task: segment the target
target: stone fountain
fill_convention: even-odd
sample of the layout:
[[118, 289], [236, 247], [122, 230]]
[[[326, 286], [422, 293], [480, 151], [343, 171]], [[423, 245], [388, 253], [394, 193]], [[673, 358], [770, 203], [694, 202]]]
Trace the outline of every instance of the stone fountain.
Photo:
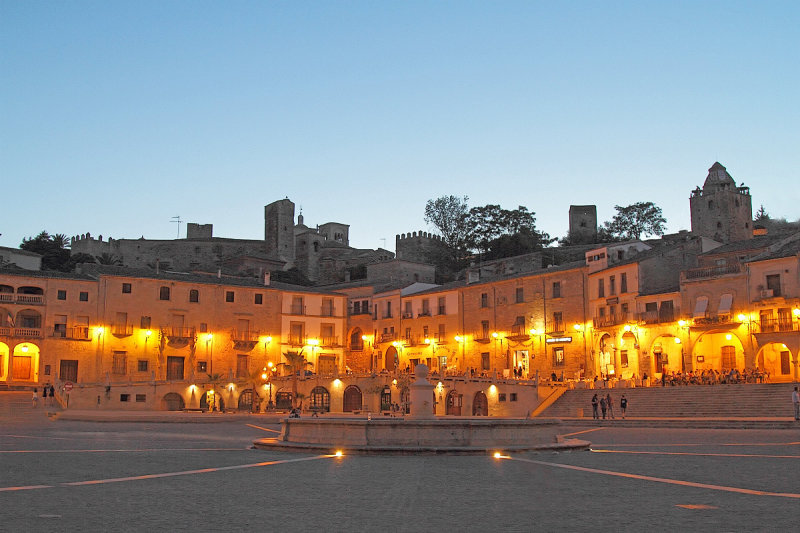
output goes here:
[[410, 413], [402, 418], [327, 417], [323, 418], [287, 418], [282, 421], [282, 431], [277, 438], [255, 440], [254, 447], [275, 450], [324, 453], [393, 454], [484, 454], [490, 452], [587, 449], [591, 443], [582, 440], [561, 438], [560, 434], [561, 421], [557, 419], [519, 419], [476, 417], [435, 417], [430, 401], [435, 386], [428, 381], [428, 367], [421, 363], [415, 367], [416, 380], [409, 385]]

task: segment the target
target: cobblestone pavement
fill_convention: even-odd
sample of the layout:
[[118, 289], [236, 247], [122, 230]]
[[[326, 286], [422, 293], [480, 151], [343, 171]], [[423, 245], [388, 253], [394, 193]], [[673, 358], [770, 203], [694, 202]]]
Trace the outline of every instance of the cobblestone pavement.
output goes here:
[[612, 428], [566, 430], [593, 442], [592, 452], [521, 454], [499, 459], [487, 456], [346, 456], [341, 458], [252, 450], [252, 440], [271, 435], [278, 426], [236, 420], [214, 424], [53, 422], [26, 401], [9, 406], [11, 395], [0, 394], [0, 531], [88, 531], [241, 530], [255, 528], [272, 531], [347, 530], [430, 531], [448, 529], [471, 531], [657, 530], [752, 531], [796, 530], [800, 510], [800, 430], [707, 430]]

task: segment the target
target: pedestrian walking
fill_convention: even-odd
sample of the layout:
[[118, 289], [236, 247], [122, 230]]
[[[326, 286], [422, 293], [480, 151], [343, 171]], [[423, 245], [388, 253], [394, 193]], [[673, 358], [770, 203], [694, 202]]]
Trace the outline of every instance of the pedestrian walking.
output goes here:
[[598, 397], [599, 396], [595, 393], [591, 400], [593, 419], [599, 419], [598, 406], [599, 402]]
[[49, 387], [49, 392], [50, 402], [53, 407], [55, 404], [54, 396], [55, 392], [55, 389], [52, 383]]
[[606, 397], [602, 396], [601, 395], [600, 402], [600, 406], [602, 413], [602, 418], [606, 420], [607, 408], [607, 402]]
[[33, 389], [32, 400], [32, 407], [35, 408], [38, 406], [38, 392], [36, 388]]
[[800, 421], [800, 393], [796, 385], [792, 394], [792, 398], [794, 411], [794, 417], [796, 421]]
[[622, 394], [620, 401], [620, 406], [622, 418], [625, 419], [625, 417], [627, 406], [628, 401], [625, 395], [626, 394]]
[[608, 407], [609, 415], [610, 420], [615, 418], [613, 410], [613, 400], [611, 395], [609, 391], [606, 399]]

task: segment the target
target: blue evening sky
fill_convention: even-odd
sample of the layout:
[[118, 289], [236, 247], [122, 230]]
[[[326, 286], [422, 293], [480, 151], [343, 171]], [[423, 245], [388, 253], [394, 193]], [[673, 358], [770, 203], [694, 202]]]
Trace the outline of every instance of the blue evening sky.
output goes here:
[[662, 207], [670, 231], [690, 228], [688, 197], [718, 159], [738, 181], [750, 186], [755, 210], [762, 203], [773, 217], [800, 217], [800, 2], [610, 1], [288, 1], [55, 1], [1, 0], [0, 9], [0, 245], [13, 247], [41, 230], [72, 235], [88, 232], [121, 238], [175, 238], [177, 229], [171, 218], [214, 225], [215, 237], [263, 239], [263, 205], [287, 196], [302, 208], [307, 226], [333, 221], [350, 224], [351, 245], [393, 250], [396, 233], [428, 229], [422, 219], [426, 200], [447, 194], [469, 195], [471, 205], [526, 206], [536, 213], [538, 227], [556, 237], [566, 234], [569, 204], [597, 204], [600, 222], [612, 218], [615, 206], [650, 200]]

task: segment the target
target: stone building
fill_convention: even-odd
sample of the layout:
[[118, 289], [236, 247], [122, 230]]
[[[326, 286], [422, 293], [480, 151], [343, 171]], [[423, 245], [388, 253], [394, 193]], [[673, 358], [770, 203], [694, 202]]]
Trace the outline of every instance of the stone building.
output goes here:
[[597, 210], [595, 205], [571, 205], [569, 211], [569, 236], [571, 243], [575, 244], [596, 242], [597, 234]]
[[753, 235], [752, 204], [749, 188], [742, 185], [737, 187], [735, 182], [724, 166], [717, 162], [710, 168], [702, 189], [698, 187], [690, 195], [691, 231], [697, 235], [708, 237], [722, 243], [727, 243], [750, 239]]

